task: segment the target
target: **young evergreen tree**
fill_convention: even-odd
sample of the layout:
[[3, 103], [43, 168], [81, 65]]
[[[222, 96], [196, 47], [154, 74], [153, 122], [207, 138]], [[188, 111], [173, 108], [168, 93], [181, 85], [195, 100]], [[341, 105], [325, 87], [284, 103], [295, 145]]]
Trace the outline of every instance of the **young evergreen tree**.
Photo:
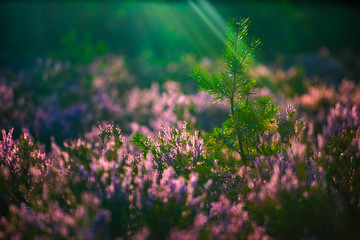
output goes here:
[[278, 112], [278, 108], [273, 103], [269, 96], [257, 96], [255, 88], [256, 80], [249, 77], [248, 73], [249, 67], [258, 51], [261, 44], [260, 40], [256, 38], [249, 39], [248, 35], [249, 19], [234, 19], [229, 22], [230, 31], [227, 35], [226, 48], [223, 57], [225, 61], [225, 70], [219, 73], [210, 74], [199, 66], [194, 69], [191, 76], [197, 80], [200, 90], [204, 91], [212, 95], [215, 101], [221, 101], [230, 106], [230, 117], [223, 125], [223, 129], [215, 129], [213, 135], [220, 139], [216, 139], [215, 141], [221, 140], [227, 143], [228, 147], [236, 150], [244, 163], [250, 161], [252, 156], [256, 155], [261, 135], [273, 128], [275, 121], [275, 117]]

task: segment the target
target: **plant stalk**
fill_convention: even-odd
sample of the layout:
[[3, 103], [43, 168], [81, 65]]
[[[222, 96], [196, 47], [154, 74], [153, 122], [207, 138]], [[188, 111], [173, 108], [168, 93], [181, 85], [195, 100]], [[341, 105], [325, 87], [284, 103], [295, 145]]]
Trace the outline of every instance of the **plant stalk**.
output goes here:
[[[234, 69], [233, 69], [232, 73], [233, 77], [233, 82], [232, 93], [230, 99], [231, 111], [231, 115], [232, 117], [235, 121], [237, 135], [240, 151], [239, 153], [242, 160], [245, 165], [246, 160], [246, 156], [244, 152], [242, 138], [242, 134], [236, 121], [235, 117], [234, 102], [236, 87], [236, 78], [237, 76], [236, 71], [238, 70]], [[239, 29], [240, 25], [241, 24], [237, 23], [236, 36], [235, 34], [236, 39], [234, 49], [235, 54], [237, 53], [237, 49], [238, 41]]]

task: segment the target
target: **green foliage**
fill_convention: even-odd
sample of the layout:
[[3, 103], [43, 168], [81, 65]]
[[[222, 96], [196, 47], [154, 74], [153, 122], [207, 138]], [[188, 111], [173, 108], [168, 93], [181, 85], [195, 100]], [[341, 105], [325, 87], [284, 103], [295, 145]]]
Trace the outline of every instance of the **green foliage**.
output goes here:
[[149, 149], [149, 147], [147, 143], [146, 144], [147, 138], [138, 131], [137, 131], [130, 140], [129, 143], [137, 147], [146, 155], [148, 153]]
[[258, 139], [264, 133], [273, 129], [278, 108], [273, 103], [270, 97], [266, 96], [259, 96], [254, 88], [257, 80], [249, 78], [247, 73], [261, 44], [258, 38], [253, 38], [249, 40], [248, 33], [249, 19], [235, 19], [229, 22], [231, 31], [227, 36], [226, 48], [223, 55], [225, 62], [225, 71], [219, 73], [211, 74], [200, 67], [196, 67], [193, 71], [192, 77], [197, 80], [200, 90], [204, 91], [212, 95], [215, 101], [220, 101], [230, 106], [230, 119], [223, 124], [223, 132], [219, 135], [219, 130], [214, 131], [214, 137], [218, 140], [222, 140], [226, 142], [229, 149], [234, 150], [239, 153], [243, 162], [247, 162], [250, 158], [250, 156], [259, 155], [256, 147], [259, 143]]

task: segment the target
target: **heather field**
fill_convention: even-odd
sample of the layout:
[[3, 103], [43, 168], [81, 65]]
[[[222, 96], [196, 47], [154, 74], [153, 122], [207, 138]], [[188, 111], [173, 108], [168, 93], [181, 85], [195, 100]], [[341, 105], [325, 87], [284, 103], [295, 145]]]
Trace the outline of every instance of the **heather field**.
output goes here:
[[[353, 32], [360, 24], [355, 16], [358, 12], [357, 6], [335, 5], [322, 9], [318, 6], [283, 4], [278, 1], [263, 5], [259, 4], [232, 5], [197, 1], [150, 4], [130, 0], [124, 4], [74, 3], [63, 4], [56, 2], [48, 4], [2, 3], [0, 18], [9, 22], [0, 26], [9, 35], [0, 41], [0, 239], [360, 239], [360, 51], [354, 40], [358, 35]], [[54, 33], [65, 31], [57, 27], [71, 20], [72, 27], [57, 44]], [[21, 40], [17, 34], [30, 31], [19, 28], [19, 23], [40, 28]], [[325, 27], [328, 23], [339, 29], [339, 34], [350, 33], [345, 41]], [[113, 35], [115, 21], [122, 23], [122, 37]], [[326, 17], [332, 13], [338, 19], [324, 23], [314, 16]], [[100, 16], [99, 25], [79, 27], [81, 23], [90, 23]], [[263, 25], [265, 18], [277, 27], [270, 29]], [[9, 11], [15, 9], [24, 14], [20, 17], [11, 15]], [[84, 15], [74, 17], [74, 13], [81, 6]], [[25, 9], [39, 13], [32, 19]], [[49, 15], [55, 15], [51, 22], [43, 22]], [[288, 23], [279, 23], [278, 18], [288, 19]], [[98, 34], [103, 33], [103, 39], [92, 38]], [[234, 16], [250, 17], [251, 22]], [[221, 19], [229, 14], [229, 23]], [[258, 34], [262, 44], [252, 37]], [[272, 37], [271, 30], [280, 37]], [[190, 17], [183, 20], [182, 13]], [[156, 33], [156, 38], [147, 33]]]

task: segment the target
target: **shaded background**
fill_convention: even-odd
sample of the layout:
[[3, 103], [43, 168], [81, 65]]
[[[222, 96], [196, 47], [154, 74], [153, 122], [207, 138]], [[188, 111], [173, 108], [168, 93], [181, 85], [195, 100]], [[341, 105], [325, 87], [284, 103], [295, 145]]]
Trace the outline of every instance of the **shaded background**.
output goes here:
[[[59, 143], [64, 139], [76, 137], [101, 121], [114, 121], [130, 132], [128, 125], [133, 122], [147, 125], [150, 112], [139, 116], [144, 106], [128, 110], [131, 99], [142, 97], [143, 92], [134, 93], [133, 89], [156, 89], [160, 85], [158, 96], [168, 88], [163, 84], [171, 80], [177, 82], [185, 94], [197, 93], [196, 84], [189, 76], [193, 67], [199, 63], [214, 72], [222, 68], [221, 60], [227, 29], [226, 20], [235, 17], [250, 17], [250, 35], [258, 37], [263, 41], [262, 50], [257, 59], [257, 66], [266, 66], [264, 78], [264, 67], [255, 71], [259, 86], [268, 88], [272, 93], [289, 98], [305, 93], [309, 85], [320, 84], [337, 86], [345, 78], [358, 82], [360, 74], [359, 19], [359, 7], [344, 1], [325, 2], [275, 1], [200, 1], [122, 1], [6, 1], [0, 3], [0, 103], [0, 128], [15, 128], [15, 136], [22, 127], [29, 128], [31, 133], [42, 141], [49, 143], [50, 136], [55, 136]], [[201, 118], [210, 124], [198, 126], [208, 131], [214, 126], [219, 126], [224, 117], [212, 123], [210, 119], [220, 115], [215, 113], [208, 113]]]
[[322, 2], [317, 3], [290, 1], [275, 1], [250, 3], [250, 1], [204, 1], [127, 1], [119, 3], [115, 1], [28, 1], [3, 2], [0, 6], [0, 29], [2, 37], [0, 38], [1, 64], [19, 66], [26, 64], [32, 64], [34, 59], [39, 56], [50, 56], [57, 59], [71, 60], [75, 63], [88, 63], [96, 56], [110, 53], [123, 54], [127, 59], [146, 55], [162, 62], [176, 60], [185, 53], [192, 53], [199, 57], [207, 56], [212, 57], [219, 57], [222, 52], [224, 35], [226, 28], [225, 20], [234, 16], [249, 17], [252, 23], [250, 30], [251, 34], [260, 38], [263, 42], [264, 58], [269, 57], [276, 53], [294, 54], [315, 51], [325, 45], [334, 54], [358, 53], [360, 49], [358, 44], [360, 24], [358, 6], [349, 4], [341, 1], [328, 3]]

